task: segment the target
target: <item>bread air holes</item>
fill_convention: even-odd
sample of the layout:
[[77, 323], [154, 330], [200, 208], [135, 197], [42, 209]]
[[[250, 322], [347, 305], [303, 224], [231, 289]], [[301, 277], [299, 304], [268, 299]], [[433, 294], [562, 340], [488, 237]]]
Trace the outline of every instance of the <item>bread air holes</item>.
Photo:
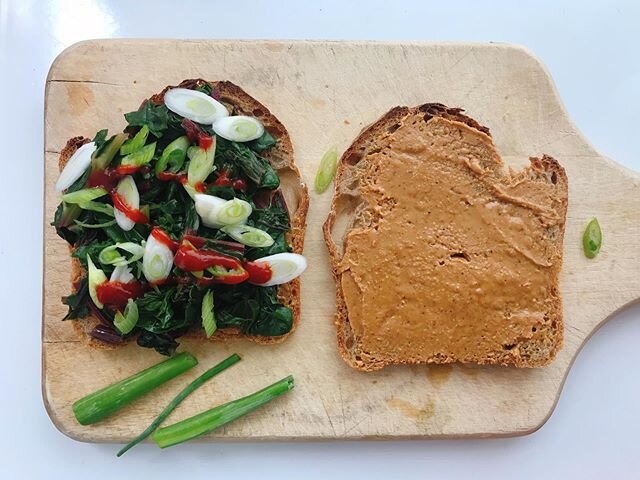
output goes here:
[[557, 174], [554, 170], [551, 175], [551, 183], [555, 185], [556, 183], [557, 185]]
[[252, 113], [254, 117], [261, 117], [264, 115], [264, 111], [263, 110], [259, 108], [254, 108], [256, 109], [253, 109]]
[[468, 262], [472, 260], [470, 259], [469, 255], [465, 252], [455, 252], [451, 254], [450, 253], [450, 258], [454, 259], [458, 258]]

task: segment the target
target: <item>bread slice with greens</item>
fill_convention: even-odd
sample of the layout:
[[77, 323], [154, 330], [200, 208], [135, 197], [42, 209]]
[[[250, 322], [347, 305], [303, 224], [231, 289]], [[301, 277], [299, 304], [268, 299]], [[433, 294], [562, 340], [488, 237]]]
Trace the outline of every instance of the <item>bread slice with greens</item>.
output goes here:
[[455, 362], [540, 367], [552, 361], [563, 341], [563, 318], [559, 285], [568, 194], [568, 179], [559, 162], [548, 156], [530, 159], [530, 165], [519, 172], [507, 171], [492, 141], [489, 130], [457, 109], [438, 104], [425, 104], [414, 108], [396, 107], [363, 131], [341, 158], [337, 172], [335, 195], [324, 230], [337, 288], [337, 311], [335, 319], [340, 354], [355, 369], [370, 371], [394, 364], [445, 363]]
[[240, 335], [259, 343], [280, 342], [295, 330], [300, 318], [300, 274], [306, 266], [302, 253], [309, 196], [294, 160], [293, 146], [284, 125], [262, 104], [232, 82], [194, 79], [166, 88], [143, 102], [138, 110], [125, 115], [128, 125], [124, 132], [110, 137], [106, 131], [99, 132], [93, 140], [82, 137], [71, 138], [61, 153], [59, 164], [62, 173], [56, 188], [64, 193], [53, 222], [58, 234], [68, 242], [72, 258], [72, 294], [64, 299], [79, 336], [93, 346], [103, 348], [115, 347], [131, 340], [164, 354], [173, 353], [181, 336], [221, 339]]

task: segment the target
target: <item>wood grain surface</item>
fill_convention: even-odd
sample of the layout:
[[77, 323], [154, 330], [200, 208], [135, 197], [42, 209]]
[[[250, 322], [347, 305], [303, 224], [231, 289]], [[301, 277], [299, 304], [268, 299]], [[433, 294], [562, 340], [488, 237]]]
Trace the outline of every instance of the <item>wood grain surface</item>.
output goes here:
[[[245, 359], [198, 390], [169, 419], [175, 421], [260, 388], [290, 373], [295, 376], [296, 388], [279, 400], [202, 439], [249, 440], [474, 437], [528, 434], [540, 427], [552, 413], [570, 366], [584, 342], [612, 314], [640, 297], [640, 174], [628, 170], [597, 153], [580, 134], [568, 117], [546, 70], [526, 49], [505, 45], [415, 43], [127, 40], [80, 42], [62, 53], [52, 65], [46, 85], [45, 140], [43, 354], [43, 397], [52, 420], [63, 433], [82, 441], [123, 442], [138, 434], [189, 380], [234, 351]], [[312, 194], [305, 247], [310, 269], [302, 276], [302, 315], [300, 327], [285, 344], [264, 347], [237, 339], [226, 344], [184, 341], [179, 349], [194, 352], [201, 365], [99, 424], [83, 428], [74, 419], [70, 405], [80, 397], [161, 360], [157, 353], [131, 345], [115, 351], [90, 350], [77, 339], [69, 322], [61, 322], [66, 310], [59, 298], [70, 292], [68, 249], [49, 224], [60, 197], [52, 189], [58, 174], [57, 156], [67, 139], [78, 134], [91, 137], [102, 127], [119, 132], [125, 125], [123, 113], [136, 109], [142, 100], [166, 85], [197, 77], [213, 80], [231, 80], [267, 106], [289, 129], [303, 178], [311, 185], [321, 155], [333, 145], [343, 152], [362, 128], [394, 106], [439, 102], [465, 108], [468, 114], [491, 129], [496, 146], [509, 166], [524, 166], [529, 156], [546, 153], [558, 159], [568, 172], [570, 189], [561, 286], [565, 318], [565, 344], [554, 363], [542, 369], [463, 366], [393, 367], [372, 374], [354, 371], [338, 357], [333, 323], [334, 286], [321, 230], [332, 196]], [[589, 219], [598, 217], [605, 236], [602, 251], [595, 260], [587, 260], [582, 253], [581, 235]]]

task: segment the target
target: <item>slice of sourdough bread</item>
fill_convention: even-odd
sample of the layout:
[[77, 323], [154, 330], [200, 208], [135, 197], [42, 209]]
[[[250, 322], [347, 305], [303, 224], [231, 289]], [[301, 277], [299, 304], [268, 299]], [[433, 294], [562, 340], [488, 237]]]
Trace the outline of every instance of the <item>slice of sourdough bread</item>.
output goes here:
[[551, 362], [562, 343], [563, 327], [559, 282], [568, 194], [567, 177], [563, 168], [552, 157], [530, 158], [530, 166], [519, 172], [505, 172], [503, 162], [494, 146], [488, 129], [462, 113], [461, 109], [428, 103], [414, 108], [396, 107], [363, 131], [340, 159], [332, 208], [323, 229], [337, 286], [337, 313], [335, 319], [339, 351], [347, 363], [358, 370], [373, 371], [392, 364], [447, 363], [457, 362], [538, 367]]
[[[252, 116], [261, 121], [265, 128], [276, 140], [276, 145], [262, 154], [277, 171], [281, 182], [280, 188], [288, 208], [292, 228], [287, 235], [287, 240], [294, 253], [302, 253], [303, 248], [306, 218], [309, 202], [308, 190], [295, 163], [292, 142], [284, 125], [263, 105], [238, 86], [228, 81], [210, 81], [213, 91], [218, 99], [236, 114]], [[300, 281], [297, 277], [292, 282], [278, 286], [278, 298], [282, 304], [292, 309], [293, 315], [293, 326], [290, 332], [285, 335], [273, 337], [259, 336], [244, 336], [254, 342], [264, 344], [277, 343], [286, 339], [296, 328], [300, 320]], [[96, 317], [90, 317], [73, 322], [74, 328], [82, 340], [96, 348], [116, 348], [118, 345], [110, 345], [93, 338], [90, 334], [99, 321]], [[59, 158], [59, 168], [62, 169], [68, 160], [80, 146], [91, 140], [83, 137], [74, 137], [68, 141]], [[71, 279], [73, 285], [86, 274], [77, 258], [72, 258]], [[237, 329], [228, 328], [219, 330], [209, 339], [220, 340], [231, 337], [242, 336], [241, 332]], [[178, 88], [193, 88], [207, 81], [200, 79], [190, 79], [179, 83]], [[164, 95], [167, 90], [174, 87], [169, 86], [151, 97], [152, 101], [159, 104], [163, 103]], [[184, 337], [207, 339], [202, 330], [187, 333]]]

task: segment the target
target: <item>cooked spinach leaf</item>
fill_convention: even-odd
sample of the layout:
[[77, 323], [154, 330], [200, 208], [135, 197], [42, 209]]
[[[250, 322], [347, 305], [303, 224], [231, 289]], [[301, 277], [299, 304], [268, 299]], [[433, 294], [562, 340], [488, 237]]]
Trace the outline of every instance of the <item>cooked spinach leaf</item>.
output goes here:
[[160, 138], [169, 126], [169, 109], [164, 105], [158, 105], [147, 99], [142, 105], [139, 110], [127, 113], [124, 115], [130, 127], [142, 127], [143, 125], [147, 125], [151, 133], [158, 138]]
[[293, 316], [291, 310], [277, 301], [277, 287], [260, 287], [249, 284], [242, 284], [231, 287], [222, 287], [214, 294], [216, 299], [216, 316], [218, 327], [222, 328], [233, 327], [238, 328], [245, 334], [268, 336], [277, 336], [285, 334], [291, 330], [293, 323]]
[[234, 163], [239, 167], [248, 178], [255, 182], [258, 187], [272, 190], [277, 188], [280, 184], [280, 180], [277, 173], [268, 161], [259, 156], [253, 151], [243, 144], [230, 141], [217, 137], [217, 153], [223, 161]]
[[75, 319], [87, 317], [90, 313], [88, 303], [89, 299], [88, 286], [88, 282], [85, 276], [81, 280], [77, 289], [73, 294], [62, 298], [62, 303], [68, 306], [69, 308], [67, 315], [62, 319], [64, 320]]
[[107, 129], [103, 129], [99, 131], [98, 131], [95, 136], [93, 140], [92, 140], [98, 149], [99, 149], [103, 146], [106, 141], [106, 138], [108, 134], [108, 130]]
[[159, 353], [163, 355], [170, 356], [174, 353], [179, 344], [175, 339], [175, 338], [168, 334], [157, 334], [147, 331], [142, 331], [137, 338], [137, 344], [142, 347], [149, 348], [154, 348]]
[[274, 138], [266, 129], [261, 137], [253, 141], [247, 142], [247, 146], [255, 152], [259, 153], [272, 147], [277, 143]]

